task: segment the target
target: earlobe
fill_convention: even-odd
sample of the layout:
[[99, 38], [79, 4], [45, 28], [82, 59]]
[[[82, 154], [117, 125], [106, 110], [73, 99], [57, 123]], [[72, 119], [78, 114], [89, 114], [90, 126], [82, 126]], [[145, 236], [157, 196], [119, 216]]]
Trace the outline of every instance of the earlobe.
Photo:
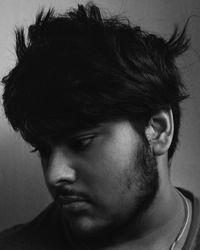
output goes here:
[[174, 131], [174, 127], [173, 116], [171, 109], [167, 110], [162, 110], [158, 113], [153, 116], [152, 117], [149, 123], [148, 127], [146, 127], [145, 132], [146, 137], [155, 155], [160, 155], [165, 154], [168, 150], [171, 144], [173, 136]]

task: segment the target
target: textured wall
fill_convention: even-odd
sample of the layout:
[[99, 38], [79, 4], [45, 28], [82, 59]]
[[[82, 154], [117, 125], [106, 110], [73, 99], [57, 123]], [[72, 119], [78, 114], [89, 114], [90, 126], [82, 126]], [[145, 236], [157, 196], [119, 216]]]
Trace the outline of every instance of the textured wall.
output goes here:
[[[192, 16], [189, 26], [189, 33], [192, 38], [192, 47], [178, 62], [184, 80], [192, 97], [183, 104], [183, 121], [181, 131], [181, 143], [173, 161], [172, 179], [174, 184], [185, 187], [200, 195], [200, 168], [199, 164], [200, 160], [200, 107], [200, 42], [200, 1], [196, 0], [116, 0], [96, 0], [95, 2], [112, 13], [122, 13], [130, 18], [135, 23], [150, 31], [162, 34], [167, 37], [172, 32], [174, 23], [178, 23], [182, 27], [188, 17]], [[25, 222], [34, 216], [40, 211], [49, 203], [51, 199], [43, 182], [43, 178], [39, 161], [34, 155], [29, 153], [29, 147], [12, 130], [9, 126], [4, 116], [3, 111], [0, 114], [0, 215], [0, 230], [17, 223]], [[63, 10], [72, 6], [77, 6], [77, 3], [86, 3], [86, 1], [60, 0], [7, 0], [5, 1], [0, 1], [0, 78], [4, 75], [15, 62], [14, 49], [14, 29], [15, 25], [23, 25], [28, 26], [34, 19], [36, 11], [42, 6], [48, 7], [55, 6], [57, 10]]]

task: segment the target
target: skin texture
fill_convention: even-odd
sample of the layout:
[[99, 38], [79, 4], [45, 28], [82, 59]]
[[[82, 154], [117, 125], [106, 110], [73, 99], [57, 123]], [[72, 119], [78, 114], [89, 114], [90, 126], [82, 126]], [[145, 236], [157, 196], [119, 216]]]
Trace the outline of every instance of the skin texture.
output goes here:
[[[145, 143], [134, 129], [130, 122], [126, 121], [116, 121], [101, 124], [98, 128], [88, 131], [83, 131], [69, 140], [55, 144], [49, 144], [49, 152], [48, 157], [41, 154], [43, 169], [46, 182], [50, 192], [55, 200], [62, 196], [69, 196], [75, 198], [75, 202], [67, 204], [59, 204], [65, 222], [73, 233], [76, 236], [89, 241], [97, 242], [97, 240], [103, 244], [109, 244], [109, 240], [118, 238], [116, 237], [127, 231], [126, 237], [129, 237], [130, 228], [132, 228], [130, 237], [133, 238], [133, 231], [137, 238], [137, 221], [148, 208], [154, 199], [158, 190], [158, 175], [156, 161], [147, 142]], [[83, 201], [76, 201], [81, 197]]]

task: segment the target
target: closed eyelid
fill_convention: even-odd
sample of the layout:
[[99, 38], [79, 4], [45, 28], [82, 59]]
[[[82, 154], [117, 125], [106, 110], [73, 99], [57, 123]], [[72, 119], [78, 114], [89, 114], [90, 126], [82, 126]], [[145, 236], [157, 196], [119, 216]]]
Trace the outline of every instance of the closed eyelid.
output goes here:
[[74, 140], [78, 139], [76, 140], [83, 138], [83, 139], [86, 138], [94, 137], [99, 134], [99, 131], [96, 129], [92, 129], [94, 130], [89, 130], [80, 132], [74, 135], [68, 137], [69, 140]]
[[37, 145], [33, 145], [33, 150], [31, 150], [31, 152], [42, 151], [50, 151], [54, 148], [55, 144], [58, 146], [59, 145], [63, 145], [65, 144], [70, 146], [79, 141], [84, 140], [91, 140], [98, 136], [100, 134], [101, 130], [100, 131], [101, 126], [97, 126], [96, 128], [88, 129], [90, 130], [81, 131], [70, 136], [64, 136], [64, 138], [59, 142], [60, 141], [56, 142], [56, 143], [52, 141], [48, 139], [49, 140], [44, 140]]
[[87, 134], [76, 136], [70, 138], [68, 142], [71, 143], [81, 141], [92, 140], [98, 135], [96, 134], [92, 133], [94, 134]]

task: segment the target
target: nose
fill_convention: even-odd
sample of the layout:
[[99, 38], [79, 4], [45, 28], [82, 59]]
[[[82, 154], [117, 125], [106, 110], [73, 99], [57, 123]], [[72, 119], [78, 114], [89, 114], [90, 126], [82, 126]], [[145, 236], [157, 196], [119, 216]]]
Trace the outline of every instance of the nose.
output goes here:
[[62, 184], [62, 183], [71, 184], [75, 182], [76, 180], [76, 172], [74, 167], [75, 163], [75, 158], [74, 154], [67, 149], [67, 147], [61, 146], [57, 147], [55, 147], [52, 151], [51, 157], [50, 157], [47, 168], [44, 171], [46, 181], [49, 186], [58, 186]]

